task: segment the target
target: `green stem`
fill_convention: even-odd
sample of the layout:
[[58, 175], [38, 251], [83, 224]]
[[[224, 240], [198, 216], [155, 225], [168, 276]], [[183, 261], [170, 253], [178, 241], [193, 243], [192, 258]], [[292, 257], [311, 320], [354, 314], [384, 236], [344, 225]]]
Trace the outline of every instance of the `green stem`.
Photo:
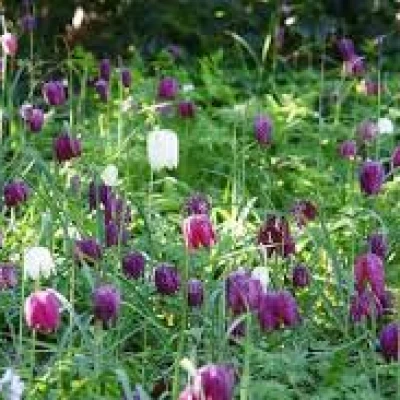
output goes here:
[[183, 357], [185, 340], [185, 333], [187, 328], [188, 312], [188, 304], [187, 300], [188, 290], [189, 263], [189, 254], [187, 248], [185, 254], [185, 265], [182, 283], [183, 285], [182, 295], [183, 299], [183, 308], [181, 324], [181, 329], [179, 335], [179, 339], [176, 360], [175, 358], [174, 375], [173, 385], [172, 392], [172, 399], [177, 399], [179, 390], [179, 374], [180, 362]]

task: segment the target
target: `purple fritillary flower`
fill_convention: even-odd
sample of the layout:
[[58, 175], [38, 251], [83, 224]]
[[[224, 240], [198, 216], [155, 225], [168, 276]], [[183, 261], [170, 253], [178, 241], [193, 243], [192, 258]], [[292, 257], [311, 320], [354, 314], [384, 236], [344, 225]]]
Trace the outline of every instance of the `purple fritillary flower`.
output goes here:
[[110, 284], [106, 284], [99, 287], [95, 289], [93, 296], [94, 315], [96, 319], [101, 321], [105, 327], [112, 323], [115, 322], [118, 316], [121, 303], [121, 298], [120, 293], [117, 288]]
[[357, 135], [362, 142], [370, 142], [376, 139], [377, 136], [379, 132], [379, 130], [378, 126], [374, 121], [370, 120], [366, 120], [361, 122], [359, 126], [357, 128]]
[[270, 117], [266, 115], [259, 115], [255, 117], [254, 122], [254, 132], [256, 140], [258, 141], [260, 145], [265, 146], [270, 145], [272, 140], [272, 121]]
[[175, 78], [171, 77], [165, 77], [160, 80], [158, 88], [158, 97], [161, 99], [167, 100], [171, 100], [175, 98], [178, 93], [179, 89], [179, 84], [177, 80]]
[[374, 254], [375, 254], [381, 258], [381, 259], [385, 259], [386, 256], [388, 251], [388, 242], [387, 237], [385, 234], [377, 232], [372, 234], [368, 237], [368, 243], [369, 251]]
[[5, 204], [9, 207], [16, 207], [21, 204], [27, 201], [29, 196], [30, 192], [29, 188], [26, 183], [21, 180], [15, 180], [6, 184], [3, 189], [4, 199]]
[[343, 38], [339, 40], [338, 39], [337, 46], [340, 54], [343, 61], [348, 61], [352, 59], [356, 54], [355, 53], [355, 49], [354, 44], [352, 40], [348, 38]]
[[382, 259], [376, 255], [372, 253], [367, 253], [357, 257], [354, 264], [354, 272], [355, 282], [356, 288], [359, 293], [363, 292], [368, 285], [374, 294], [381, 299], [385, 292], [385, 273]]
[[100, 79], [105, 81], [109, 82], [111, 75], [111, 62], [110, 60], [106, 58], [107, 59], [102, 59], [99, 64], [99, 75]]
[[178, 112], [181, 118], [193, 118], [195, 115], [196, 111], [196, 107], [193, 101], [181, 101], [178, 105]]
[[176, 268], [171, 265], [164, 263], [165, 264], [160, 264], [156, 267], [154, 279], [156, 288], [159, 293], [165, 295], [172, 295], [176, 293], [179, 289], [181, 285], [181, 280], [178, 272]]
[[285, 218], [272, 215], [266, 218], [266, 220], [260, 228], [258, 235], [258, 242], [260, 245], [265, 246], [268, 256], [270, 256], [275, 253], [284, 257], [288, 257], [290, 255], [295, 253], [295, 243], [293, 237], [291, 236], [289, 224]]
[[188, 303], [190, 307], [201, 307], [203, 303], [204, 297], [204, 289], [202, 281], [197, 279], [190, 279], [187, 284], [188, 285], [187, 287]]
[[380, 333], [379, 340], [380, 344], [381, 352], [386, 361], [389, 362], [392, 360], [397, 361], [400, 359], [399, 345], [400, 341], [400, 324], [397, 322], [392, 322], [383, 327]]
[[60, 163], [63, 162], [68, 161], [74, 158], [80, 157], [82, 153], [82, 149], [81, 142], [78, 138], [70, 136], [68, 133], [63, 133], [54, 140], [53, 147], [55, 155], [57, 159]]
[[260, 303], [263, 292], [263, 288], [261, 282], [252, 276], [250, 272], [243, 269], [232, 272], [226, 279], [226, 297], [228, 306], [235, 315], [247, 312], [248, 310], [254, 311], [259, 308]]
[[204, 194], [200, 193], [195, 193], [190, 196], [187, 199], [184, 205], [184, 211], [188, 216], [198, 214], [209, 214], [211, 209], [211, 204], [208, 198]]
[[43, 86], [42, 90], [43, 96], [48, 105], [55, 106], [60, 106], [65, 104], [67, 98], [65, 88], [63, 82], [55, 80], [56, 81], [52, 81], [46, 82]]
[[368, 196], [377, 195], [380, 191], [384, 182], [385, 178], [385, 171], [383, 166], [380, 161], [368, 161], [370, 160], [364, 162], [360, 169], [359, 178], [361, 190], [364, 194]]
[[346, 140], [339, 144], [339, 154], [342, 158], [350, 160], [354, 160], [357, 154], [357, 146], [356, 141], [352, 140]]
[[127, 68], [123, 68], [121, 71], [121, 81], [122, 85], [126, 88], [128, 88], [131, 86], [132, 82], [132, 76], [131, 71]]
[[76, 260], [79, 261], [83, 260], [89, 263], [94, 263], [102, 258], [102, 250], [101, 246], [96, 239], [92, 238], [85, 238], [80, 240], [76, 240], [75, 244], [74, 255]]
[[359, 322], [372, 317], [379, 317], [383, 312], [383, 308], [381, 303], [379, 299], [370, 290], [366, 289], [361, 293], [356, 292], [356, 294], [352, 297], [350, 307], [350, 316], [353, 322]]
[[307, 266], [302, 264], [298, 264], [293, 268], [292, 275], [292, 282], [294, 287], [299, 288], [303, 288], [308, 287], [311, 281], [311, 275], [310, 271]]
[[122, 268], [124, 273], [127, 278], [132, 279], [139, 279], [144, 273], [146, 261], [142, 253], [135, 251], [125, 255], [122, 261]]
[[4, 263], [0, 264], [0, 290], [10, 289], [15, 288], [18, 282], [17, 276], [16, 267], [14, 264], [8, 263]]

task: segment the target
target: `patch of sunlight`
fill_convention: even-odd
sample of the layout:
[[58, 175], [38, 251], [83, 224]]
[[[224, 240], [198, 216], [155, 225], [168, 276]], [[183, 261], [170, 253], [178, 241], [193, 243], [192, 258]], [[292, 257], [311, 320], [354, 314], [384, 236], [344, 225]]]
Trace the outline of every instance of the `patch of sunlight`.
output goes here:
[[311, 111], [309, 109], [300, 98], [295, 98], [293, 94], [282, 94], [280, 111], [286, 118], [286, 122], [291, 122], [298, 118], [305, 117], [309, 115]]

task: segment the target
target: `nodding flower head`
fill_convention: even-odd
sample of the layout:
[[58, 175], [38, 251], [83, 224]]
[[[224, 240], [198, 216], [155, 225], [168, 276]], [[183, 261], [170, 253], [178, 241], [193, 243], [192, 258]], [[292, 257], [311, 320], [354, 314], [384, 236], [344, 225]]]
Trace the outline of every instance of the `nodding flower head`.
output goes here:
[[385, 259], [386, 256], [388, 251], [388, 243], [387, 236], [381, 232], [377, 232], [372, 234], [368, 237], [368, 243], [369, 251], [374, 254], [375, 254], [381, 258], [381, 259]]
[[291, 211], [294, 216], [299, 227], [303, 227], [309, 222], [315, 220], [318, 214], [317, 206], [312, 202], [308, 200], [301, 200], [296, 202], [293, 206]]
[[171, 77], [165, 77], [160, 80], [158, 87], [158, 97], [161, 99], [167, 100], [171, 100], [175, 98], [178, 93], [179, 89], [179, 84], [177, 80], [175, 78]]
[[23, 105], [20, 110], [21, 117], [22, 117], [28, 130], [35, 133], [40, 132], [43, 126], [44, 122], [44, 113], [42, 109], [31, 105]]
[[122, 263], [122, 268], [124, 273], [127, 278], [132, 279], [139, 279], [142, 275], [143, 277], [146, 262], [145, 258], [141, 252], [134, 251], [124, 256]]
[[358, 125], [357, 130], [357, 135], [359, 139], [363, 142], [370, 142], [374, 140], [377, 136], [379, 132], [378, 127], [378, 126], [374, 121], [368, 120], [364, 120]]
[[355, 283], [357, 291], [361, 293], [369, 286], [374, 294], [379, 298], [383, 298], [385, 291], [385, 273], [382, 259], [375, 254], [371, 253], [366, 253], [356, 258], [354, 265], [354, 271]]
[[112, 196], [107, 198], [104, 204], [104, 212], [105, 222], [108, 223], [112, 221], [119, 225], [131, 222], [132, 218], [131, 213], [131, 208], [124, 199], [116, 196]]
[[354, 44], [352, 40], [348, 38], [343, 38], [339, 40], [338, 39], [337, 46], [340, 54], [343, 61], [348, 61], [352, 59], [355, 55], [355, 49]]
[[193, 384], [188, 386], [179, 396], [179, 400], [200, 400], [204, 399], [211, 400], [232, 400], [236, 378], [234, 368], [230, 365], [208, 364], [197, 370], [193, 380]]
[[359, 172], [359, 176], [360, 186], [363, 193], [368, 196], [377, 195], [380, 191], [384, 182], [385, 178], [385, 171], [383, 166], [380, 161], [365, 161], [362, 165]]
[[309, 285], [311, 281], [311, 275], [310, 271], [307, 266], [302, 264], [298, 264], [293, 268], [292, 273], [292, 282], [294, 287], [299, 288], [303, 288], [309, 286]]
[[360, 91], [363, 93], [368, 96], [376, 96], [381, 92], [383, 91], [384, 87], [377, 82], [369, 79], [361, 81]]
[[199, 307], [203, 304], [204, 296], [204, 289], [202, 281], [201, 281], [197, 279], [190, 279], [187, 284], [187, 289], [188, 303], [190, 307]]
[[105, 238], [106, 246], [109, 247], [121, 245], [125, 245], [129, 238], [129, 233], [123, 225], [118, 224], [114, 221], [110, 221], [105, 224]]
[[43, 289], [33, 293], [26, 299], [24, 308], [25, 314], [25, 319], [27, 324], [30, 329], [43, 333], [49, 333], [56, 330], [59, 326], [60, 322], [60, 313], [61, 305], [59, 300], [55, 291], [51, 289]]
[[196, 107], [193, 101], [181, 101], [178, 105], [178, 113], [181, 118], [193, 118], [195, 115], [196, 111]]
[[209, 214], [211, 209], [211, 204], [207, 196], [201, 193], [194, 193], [187, 198], [184, 205], [184, 213], [189, 216], [191, 215], [198, 214]]
[[258, 309], [264, 289], [263, 285], [260, 280], [249, 272], [243, 269], [232, 272], [226, 279], [226, 297], [228, 306], [235, 315], [250, 311], [248, 310], [254, 311]]
[[120, 293], [117, 288], [110, 284], [106, 284], [96, 288], [93, 295], [93, 300], [94, 314], [96, 319], [102, 322], [105, 327], [112, 323], [116, 320], [118, 316], [121, 303], [121, 298]]
[[50, 251], [47, 247], [37, 246], [29, 248], [25, 251], [23, 260], [25, 277], [28, 277], [34, 280], [38, 280], [40, 277], [49, 278], [51, 274], [55, 272], [55, 265], [53, 257]]
[[261, 299], [258, 315], [259, 322], [262, 329], [267, 332], [278, 329], [282, 326], [287, 327], [292, 327], [296, 325], [300, 322], [300, 317], [296, 300], [295, 299], [290, 292], [282, 290], [280, 291], [264, 293]]
[[356, 292], [351, 300], [350, 309], [350, 316], [353, 322], [359, 322], [366, 319], [373, 317], [378, 318], [383, 312], [383, 308], [381, 302], [377, 296], [373, 292], [366, 288], [364, 291], [360, 293]]
[[114, 198], [113, 190], [112, 187], [102, 183], [97, 184], [96, 182], [92, 181], [89, 186], [89, 191], [88, 195], [89, 199], [89, 205], [91, 210], [98, 208], [101, 203], [104, 206]]
[[165, 295], [171, 295], [176, 293], [179, 289], [181, 284], [181, 280], [178, 272], [176, 268], [171, 265], [163, 263], [157, 266], [155, 270], [155, 274], [154, 279], [156, 288], [159, 293]]
[[85, 238], [80, 240], [76, 240], [75, 245], [74, 253], [76, 261], [84, 261], [88, 263], [94, 263], [102, 258], [102, 249], [100, 245], [95, 238]]
[[95, 89], [98, 94], [101, 101], [106, 102], [108, 101], [110, 93], [109, 87], [109, 83], [107, 80], [103, 79], [98, 79], [95, 83], [94, 85]]
[[388, 362], [392, 360], [396, 361], [400, 360], [400, 351], [399, 347], [400, 339], [400, 322], [392, 322], [383, 327], [380, 333], [379, 339], [381, 352], [386, 361]]
[[1, 263], [0, 266], [0, 291], [3, 290], [10, 289], [14, 288], [17, 284], [18, 282], [16, 268], [14, 264], [8, 263]]
[[271, 144], [272, 138], [272, 131], [273, 127], [271, 118], [269, 116], [265, 115], [259, 115], [255, 117], [254, 122], [254, 132], [256, 140], [262, 145], [265, 146]]
[[131, 71], [127, 68], [123, 68], [121, 71], [121, 81], [122, 85], [126, 88], [128, 88], [131, 86], [132, 82], [132, 76]]
[[183, 234], [185, 242], [187, 248], [192, 249], [197, 249], [201, 247], [211, 248], [216, 242], [216, 236], [213, 225], [209, 218], [208, 214], [196, 214], [188, 217], [184, 220], [183, 225]]
[[58, 106], [63, 105], [66, 101], [66, 93], [65, 88], [63, 82], [56, 80], [52, 81], [49, 81], [44, 84], [42, 90], [44, 98], [47, 103], [52, 106]]
[[339, 154], [342, 158], [351, 160], [355, 159], [355, 158], [357, 154], [357, 145], [355, 140], [346, 140], [342, 142], [341, 142], [339, 146]]
[[111, 62], [110, 60], [106, 58], [107, 59], [102, 59], [99, 64], [99, 76], [102, 80], [109, 81], [111, 76]]
[[30, 32], [34, 31], [37, 25], [37, 21], [34, 15], [27, 13], [29, 14], [25, 14], [21, 19], [21, 25], [24, 32]]
[[27, 184], [21, 180], [15, 180], [6, 184], [3, 189], [4, 199], [5, 204], [9, 207], [16, 207], [24, 202], [28, 199], [30, 192], [29, 188]]
[[147, 149], [148, 159], [151, 169], [156, 172], [165, 168], [170, 169], [177, 168], [179, 161], [179, 143], [177, 134], [173, 131], [168, 129], [157, 129], [149, 132], [147, 139]]
[[268, 256], [270, 256], [274, 253], [286, 257], [295, 253], [295, 243], [290, 231], [290, 227], [287, 221], [284, 217], [279, 217], [271, 214], [266, 220], [261, 227], [258, 234], [258, 243], [266, 248]]
[[346, 75], [354, 77], [360, 76], [364, 74], [365, 72], [365, 67], [364, 58], [354, 54], [349, 59], [344, 61], [344, 70]]
[[0, 36], [0, 40], [3, 50], [4, 54], [8, 56], [15, 57], [18, 49], [18, 40], [16, 36], [8, 32], [7, 32]]
[[54, 151], [56, 158], [59, 162], [64, 162], [80, 156], [82, 152], [82, 148], [80, 139], [73, 137], [67, 133], [63, 133], [55, 139], [53, 145]]

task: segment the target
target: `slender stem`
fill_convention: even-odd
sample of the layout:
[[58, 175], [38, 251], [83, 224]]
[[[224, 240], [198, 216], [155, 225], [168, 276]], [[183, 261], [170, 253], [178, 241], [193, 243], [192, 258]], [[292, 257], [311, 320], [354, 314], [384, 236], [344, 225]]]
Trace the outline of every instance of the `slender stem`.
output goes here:
[[251, 315], [249, 312], [245, 320], [246, 326], [246, 331], [245, 352], [245, 356], [243, 373], [241, 381], [240, 396], [240, 400], [248, 400], [248, 390], [250, 383], [250, 355], [251, 333]]
[[185, 342], [185, 333], [187, 328], [188, 312], [188, 303], [187, 299], [188, 291], [189, 261], [189, 253], [186, 247], [185, 256], [185, 265], [182, 284], [183, 284], [182, 296], [183, 298], [183, 308], [181, 324], [181, 330], [180, 330], [178, 346], [176, 360], [175, 358], [174, 376], [172, 392], [172, 399], [178, 399], [179, 383], [179, 374], [180, 362], [183, 357], [184, 348]]
[[[3, 127], [4, 111], [6, 103], [6, 93], [5, 95], [6, 88], [7, 66], [7, 56], [4, 51], [3, 53], [1, 70], [2, 82], [2, 109], [0, 113], [0, 144], [2, 143], [4, 131], [3, 133]], [[1, 22], [3, 33], [7, 33], [6, 23], [4, 14], [2, 14], [1, 17]]]

